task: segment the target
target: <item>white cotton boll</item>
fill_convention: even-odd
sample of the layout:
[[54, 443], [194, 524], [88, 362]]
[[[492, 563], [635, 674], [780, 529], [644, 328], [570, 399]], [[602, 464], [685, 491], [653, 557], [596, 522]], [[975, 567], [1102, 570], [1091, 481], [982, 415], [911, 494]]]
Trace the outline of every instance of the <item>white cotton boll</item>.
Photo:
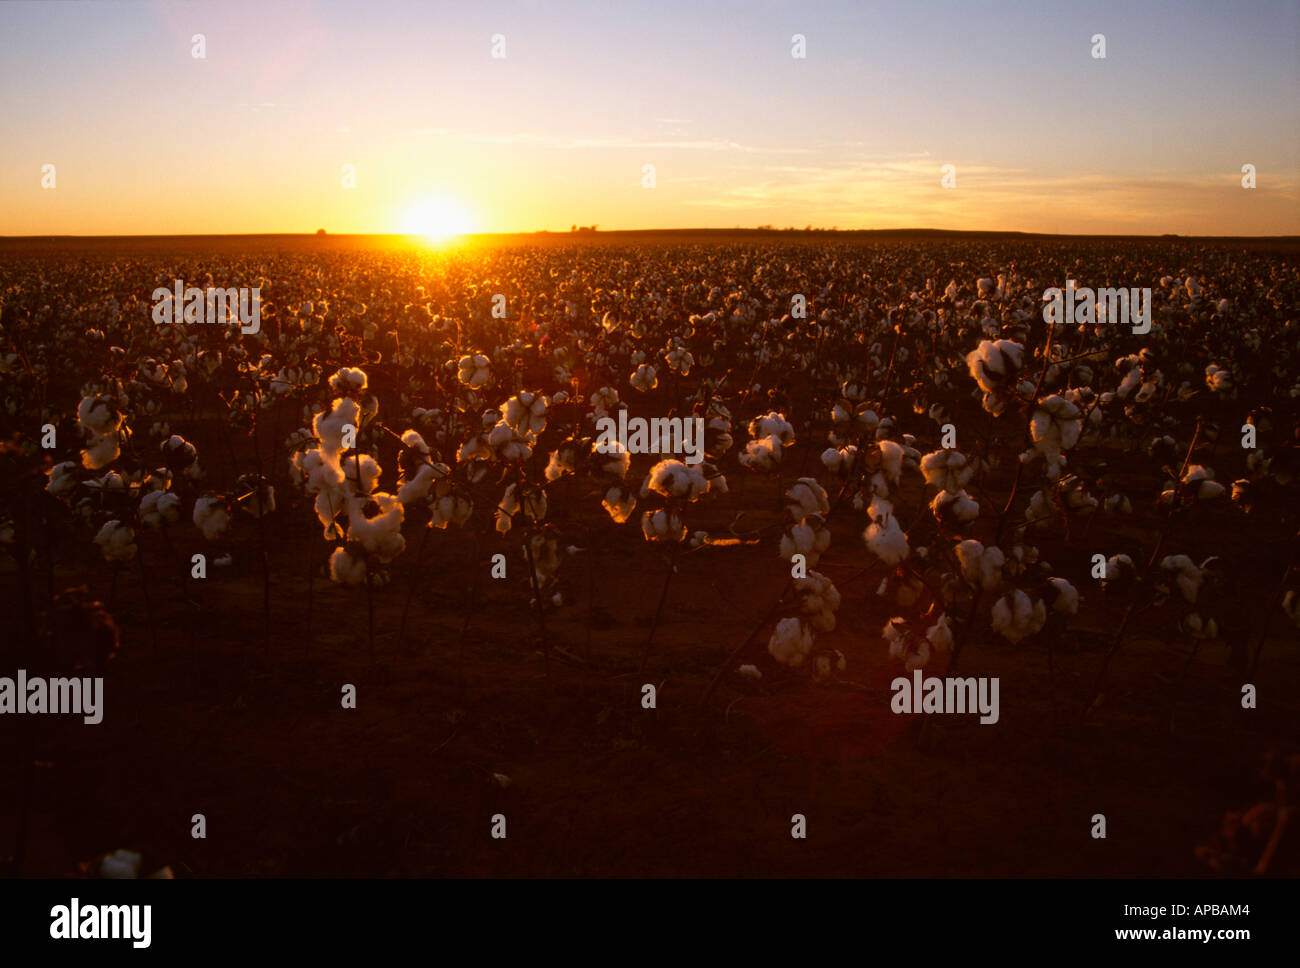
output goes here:
[[629, 489], [620, 485], [614, 485], [607, 490], [603, 500], [602, 505], [615, 523], [621, 524], [627, 521], [636, 506], [637, 498]]
[[111, 399], [99, 396], [87, 396], [80, 401], [78, 408], [78, 420], [84, 432], [91, 436], [110, 434], [119, 430], [125, 422], [125, 418]]
[[793, 667], [800, 666], [811, 651], [814, 640], [814, 632], [798, 618], [782, 618], [777, 624], [769, 640], [768, 651], [778, 663]]
[[958, 524], [967, 523], [976, 519], [979, 514], [979, 505], [966, 491], [962, 490], [957, 493], [942, 491], [931, 501], [930, 508], [936, 519], [942, 521], [946, 519]]
[[468, 499], [459, 495], [447, 495], [435, 501], [431, 506], [431, 526], [447, 529], [450, 524], [463, 525], [469, 520], [472, 514], [473, 506], [472, 502]]
[[405, 540], [401, 532], [401, 527], [404, 517], [404, 506], [394, 495], [382, 493], [376, 493], [369, 498], [379, 509], [371, 516], [365, 516], [367, 501], [361, 496], [348, 501], [348, 539], [361, 545], [372, 556], [384, 564], [391, 561], [405, 549]]
[[501, 460], [513, 462], [525, 460], [531, 457], [533, 436], [524, 436], [502, 420], [492, 428], [488, 435], [488, 444], [496, 453]]
[[630, 377], [629, 381], [632, 387], [642, 392], [647, 392], [657, 387], [658, 383], [656, 368], [649, 364], [641, 363]]
[[366, 577], [366, 564], [363, 558], [354, 558], [343, 546], [334, 549], [329, 560], [330, 579], [338, 584], [351, 585], [357, 585], [363, 583]]
[[985, 393], [993, 393], [1007, 382], [1022, 366], [1024, 346], [1009, 340], [985, 341], [980, 342], [975, 350], [968, 354], [965, 359], [971, 375]]
[[98, 873], [101, 878], [110, 879], [137, 879], [141, 867], [142, 857], [140, 853], [123, 849], [119, 849], [100, 858]]
[[401, 436], [401, 441], [405, 447], [425, 457], [430, 456], [430, 449], [423, 437], [420, 433], [412, 429], [407, 429]]
[[774, 411], [765, 415], [754, 418], [749, 425], [749, 433], [754, 438], [774, 437], [781, 446], [789, 446], [795, 442], [795, 436], [793, 427], [786, 419], [784, 414]]
[[783, 534], [779, 544], [779, 554], [787, 563], [795, 553], [804, 554], [808, 566], [815, 566], [830, 544], [831, 536], [820, 515], [810, 515], [798, 523], [789, 527]]
[[[368, 494], [373, 490], [382, 471], [377, 462], [370, 455], [356, 454], [342, 459], [341, 465], [349, 491], [354, 495], [363, 495]], [[358, 473], [360, 477], [358, 484]]]
[[140, 522], [147, 528], [158, 528], [166, 524], [179, 522], [181, 500], [178, 495], [171, 492], [154, 490], [146, 493], [141, 499], [139, 509]]
[[164, 461], [169, 468], [175, 469], [190, 466], [197, 458], [197, 450], [192, 444], [179, 435], [170, 435], [160, 446]]
[[842, 452], [833, 447], [830, 447], [822, 452], [821, 459], [824, 466], [832, 473], [837, 473], [843, 461], [844, 457]]
[[215, 540], [222, 536], [228, 528], [230, 523], [230, 518], [225, 506], [224, 499], [217, 497], [201, 497], [196, 500], [193, 511], [193, 521], [207, 540]]
[[548, 507], [545, 491], [537, 490], [528, 491], [525, 499], [521, 503], [518, 486], [512, 483], [507, 488], [498, 506], [496, 521], [497, 530], [502, 533], [508, 532], [512, 525], [514, 517], [522, 511], [529, 520], [537, 522], [545, 519]]
[[947, 652], [952, 646], [954, 641], [950, 621], [946, 615], [941, 615], [935, 623], [926, 630], [925, 637], [935, 651], [942, 653]]
[[462, 357], [458, 362], [458, 382], [473, 389], [479, 389], [488, 382], [490, 375], [490, 362], [487, 356], [480, 354], [470, 354]]
[[358, 368], [343, 367], [328, 379], [329, 385], [335, 392], [344, 393], [350, 391], [356, 392], [364, 389], [367, 385], [367, 376], [364, 371]]
[[679, 460], [669, 459], [660, 462], [651, 469], [649, 476], [649, 489], [665, 497], [678, 498], [692, 501], [709, 490], [709, 484], [699, 465], [688, 465]]
[[679, 542], [685, 537], [686, 529], [677, 513], [664, 510], [653, 512], [644, 512], [642, 518], [642, 528], [646, 541], [662, 541]]
[[908, 540], [892, 512], [892, 505], [883, 499], [877, 498], [872, 501], [869, 511], [872, 522], [862, 534], [869, 551], [890, 567], [897, 565], [909, 555]]
[[1046, 621], [1046, 608], [1042, 601], [1033, 601], [1021, 590], [1017, 589], [997, 600], [991, 614], [993, 629], [1014, 644], [1041, 630]]
[[129, 561], [135, 557], [138, 550], [133, 529], [116, 520], [110, 520], [103, 525], [94, 539], [105, 559], [109, 561]]
[[591, 401], [593, 407], [598, 412], [607, 413], [613, 410], [619, 403], [619, 395], [617, 390], [607, 386], [600, 388], [592, 394]]
[[738, 457], [742, 466], [761, 471], [772, 471], [780, 461], [782, 452], [782, 445], [777, 438], [769, 436], [752, 440], [747, 443], [745, 452]]
[[820, 573], [814, 571], [809, 573], [803, 578], [794, 581], [795, 593], [800, 596], [800, 605], [802, 613], [807, 616], [816, 631], [828, 632], [834, 630], [836, 622], [834, 613], [840, 606], [841, 596], [830, 579]]
[[1067, 615], [1075, 615], [1078, 611], [1080, 597], [1076, 588], [1065, 578], [1053, 577], [1048, 580], [1050, 584], [1056, 591], [1056, 598], [1052, 605], [1052, 610]]
[[814, 478], [805, 477], [798, 480], [786, 493], [786, 507], [795, 521], [799, 521], [811, 514], [827, 514], [830, 509], [827, 493]]
[[544, 431], [547, 423], [547, 414], [549, 402], [546, 397], [539, 393], [523, 391], [502, 404], [499, 409], [504, 422], [511, 428], [522, 434], [536, 434]]
[[359, 425], [360, 406], [353, 398], [339, 398], [334, 400], [330, 412], [317, 414], [314, 418], [312, 427], [314, 436], [321, 441], [320, 448], [327, 458], [336, 459], [343, 449], [344, 428], [350, 426], [355, 430]]
[[117, 432], [90, 438], [86, 446], [81, 452], [82, 463], [85, 468], [92, 470], [101, 469], [116, 460], [120, 455], [119, 439]]
[[435, 481], [447, 475], [444, 473], [440, 474], [433, 464], [424, 464], [419, 466], [414, 477], [407, 481], [400, 483], [397, 494], [398, 499], [403, 505], [408, 505], [426, 498]]
[[66, 461], [53, 466], [49, 472], [49, 480], [46, 489], [49, 493], [57, 497], [69, 495], [76, 489], [79, 479], [76, 475], [80, 465], [72, 461]]
[[928, 484], [934, 485], [943, 491], [958, 492], [966, 487], [973, 475], [975, 468], [965, 455], [954, 449], [941, 449], [922, 456], [920, 468]]
[[548, 482], [553, 482], [566, 475], [574, 473], [573, 459], [574, 453], [572, 447], [566, 448], [562, 447], [552, 452], [548, 460], [544, 473]]
[[880, 440], [878, 444], [883, 470], [889, 482], [896, 485], [900, 480], [903, 466], [904, 454], [904, 449], [902, 445], [890, 440]]
[[750, 664], [740, 665], [737, 671], [742, 677], [757, 680], [762, 679], [762, 672], [757, 666]]
[[1160, 566], [1164, 571], [1174, 574], [1177, 587], [1185, 600], [1194, 605], [1205, 574], [1187, 555], [1168, 555], [1162, 559]]

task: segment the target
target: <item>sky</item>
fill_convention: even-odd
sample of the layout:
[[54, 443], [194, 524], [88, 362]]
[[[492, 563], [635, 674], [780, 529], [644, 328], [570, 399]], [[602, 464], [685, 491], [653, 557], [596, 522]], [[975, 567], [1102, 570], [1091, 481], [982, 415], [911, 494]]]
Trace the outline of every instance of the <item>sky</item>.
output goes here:
[[[910, 0], [895, 3], [738, 0], [549, 2], [346, 0], [19, 0], [0, 4], [0, 235], [196, 234], [329, 231], [333, 233], [567, 231], [573, 223], [609, 229], [746, 226], [997, 230], [1066, 233], [1300, 235], [1300, 2], [1005, 2]], [[1242, 166], [1254, 165], [1256, 188], [1242, 188]], [[1093, 57], [1095, 33], [1105, 36], [1105, 59]], [[193, 35], [202, 33], [205, 57], [193, 57]], [[803, 36], [805, 57], [792, 57], [796, 33]], [[942, 185], [944, 165], [953, 165], [955, 186]]]

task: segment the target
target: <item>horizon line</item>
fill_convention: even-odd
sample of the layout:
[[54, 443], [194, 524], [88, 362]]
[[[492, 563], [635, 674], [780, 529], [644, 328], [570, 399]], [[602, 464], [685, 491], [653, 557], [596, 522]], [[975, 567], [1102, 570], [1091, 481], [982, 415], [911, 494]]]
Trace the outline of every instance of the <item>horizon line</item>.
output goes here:
[[[445, 244], [463, 240], [492, 239], [539, 235], [570, 236], [586, 239], [599, 236], [691, 233], [785, 235], [910, 235], [922, 234], [956, 236], [1018, 236], [1040, 238], [1140, 239], [1249, 240], [1300, 241], [1300, 235], [1261, 234], [1257, 235], [1196, 235], [1177, 233], [1105, 233], [1037, 232], [995, 229], [950, 229], [926, 227], [896, 228], [823, 228], [715, 226], [697, 227], [570, 230], [544, 229], [467, 233], [431, 240], [430, 244]], [[426, 240], [418, 233], [386, 232], [355, 232], [333, 233], [325, 230], [302, 232], [245, 232], [62, 234], [0, 234], [0, 240], [15, 241], [51, 240], [251, 238], [357, 238]]]

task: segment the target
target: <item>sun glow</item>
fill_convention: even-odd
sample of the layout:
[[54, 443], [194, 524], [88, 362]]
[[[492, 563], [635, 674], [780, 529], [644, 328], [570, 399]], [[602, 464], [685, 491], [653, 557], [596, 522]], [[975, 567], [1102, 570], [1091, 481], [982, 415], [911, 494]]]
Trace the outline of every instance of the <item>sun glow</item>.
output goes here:
[[405, 234], [421, 236], [431, 241], [441, 241], [457, 236], [468, 234], [474, 231], [474, 220], [469, 210], [457, 203], [441, 195], [423, 199], [410, 207], [402, 217], [402, 230]]

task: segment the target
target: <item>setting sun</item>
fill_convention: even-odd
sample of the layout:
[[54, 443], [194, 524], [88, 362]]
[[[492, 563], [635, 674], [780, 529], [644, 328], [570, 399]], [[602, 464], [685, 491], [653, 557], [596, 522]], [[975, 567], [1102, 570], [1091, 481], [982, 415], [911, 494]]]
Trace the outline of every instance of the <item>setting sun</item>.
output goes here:
[[429, 240], [438, 241], [472, 232], [474, 228], [473, 219], [465, 207], [445, 197], [433, 196], [421, 200], [410, 207], [403, 216], [401, 229], [405, 234], [422, 236]]

